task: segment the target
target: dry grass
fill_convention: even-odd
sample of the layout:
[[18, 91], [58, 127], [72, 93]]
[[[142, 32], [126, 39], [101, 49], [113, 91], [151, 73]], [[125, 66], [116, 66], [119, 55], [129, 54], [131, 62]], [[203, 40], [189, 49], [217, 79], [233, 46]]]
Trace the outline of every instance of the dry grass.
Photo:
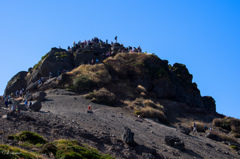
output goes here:
[[159, 110], [155, 109], [151, 107], [147, 106], [148, 107], [143, 108], [140, 110], [135, 112], [135, 114], [139, 115], [144, 118], [156, 118], [162, 123], [166, 123], [164, 124], [168, 123], [166, 118], [163, 112]]
[[73, 81], [72, 84], [73, 85], [75, 90], [89, 89], [92, 86], [101, 86], [111, 81], [111, 76], [106, 68], [104, 64], [97, 64], [95, 65], [81, 65], [70, 72], [67, 73], [67, 74], [72, 80]]
[[138, 92], [142, 92], [147, 93], [146, 87], [145, 89], [142, 85], [138, 85], [136, 89]]
[[213, 134], [219, 137], [224, 141], [228, 141], [237, 142], [236, 139], [225, 134], [216, 132], [217, 131], [212, 131]]
[[227, 117], [223, 118], [215, 118], [213, 121], [213, 125], [214, 125], [218, 127], [220, 127], [226, 130], [231, 131], [235, 133], [240, 134], [240, 120], [235, 118], [230, 117]]

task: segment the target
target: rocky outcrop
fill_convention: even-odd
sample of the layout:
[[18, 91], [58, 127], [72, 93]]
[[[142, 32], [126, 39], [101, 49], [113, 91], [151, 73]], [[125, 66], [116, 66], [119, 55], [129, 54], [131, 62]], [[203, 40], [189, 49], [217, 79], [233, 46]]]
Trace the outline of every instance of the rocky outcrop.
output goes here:
[[132, 130], [126, 127], [124, 127], [124, 132], [122, 138], [124, 143], [125, 143], [131, 146], [135, 144], [134, 139], [134, 133], [130, 131]]
[[41, 102], [42, 101], [34, 101], [33, 103], [29, 108], [30, 110], [35, 111], [40, 111], [42, 107]]
[[216, 107], [215, 100], [210, 96], [206, 96], [202, 97], [202, 99], [205, 109], [210, 112], [215, 113], [216, 111]]
[[175, 136], [165, 136], [165, 140], [166, 144], [172, 147], [176, 148], [180, 150], [184, 150], [185, 149], [185, 145], [184, 142], [177, 137]]
[[42, 101], [45, 99], [46, 93], [42, 91], [38, 92], [37, 92], [33, 94], [32, 93], [33, 100]]
[[27, 82], [26, 78], [27, 76], [27, 72], [25, 71], [21, 71], [11, 78], [11, 79], [8, 83], [5, 90], [4, 94], [5, 96], [10, 94], [13, 93], [14, 93], [18, 90], [22, 90], [24, 87], [24, 90], [27, 86]]
[[31, 74], [28, 78], [28, 84], [29, 84], [38, 80], [42, 77], [48, 77], [50, 72], [52, 73], [52, 76], [57, 76], [60, 70], [62, 72], [63, 70], [68, 71], [72, 70], [73, 68], [73, 61], [72, 63], [73, 56], [72, 54], [64, 49], [52, 48], [46, 55], [42, 57], [42, 58], [34, 67]]

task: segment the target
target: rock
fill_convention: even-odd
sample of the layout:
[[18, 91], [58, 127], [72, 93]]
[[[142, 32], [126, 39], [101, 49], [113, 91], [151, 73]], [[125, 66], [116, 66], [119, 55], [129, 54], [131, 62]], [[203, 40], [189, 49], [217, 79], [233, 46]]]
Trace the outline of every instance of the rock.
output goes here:
[[149, 153], [142, 153], [141, 159], [155, 159], [155, 156]]
[[239, 155], [240, 155], [240, 150], [236, 153]]
[[203, 97], [202, 98], [202, 99], [205, 109], [209, 111], [210, 112], [215, 113], [216, 111], [216, 107], [215, 100], [210, 96], [205, 96]]
[[75, 55], [74, 58], [74, 66], [77, 67], [82, 64], [87, 64], [91, 62], [91, 61], [94, 57], [94, 52], [89, 50], [85, 50], [83, 51], [78, 49], [74, 54]]
[[25, 98], [25, 100], [29, 101], [33, 99], [33, 97], [31, 93], [26, 93]]
[[135, 144], [134, 139], [134, 133], [132, 133], [130, 129], [126, 127], [124, 127], [124, 132], [122, 138], [124, 143], [125, 143], [131, 146]]
[[36, 111], [40, 111], [42, 107], [41, 102], [40, 101], [37, 101], [33, 102], [33, 104], [28, 108], [31, 110]]
[[205, 144], [209, 147], [213, 147], [211, 144], [207, 143]]
[[26, 104], [20, 104], [18, 107], [19, 109], [23, 111], [27, 111], [28, 110], [25, 105]]
[[2, 118], [4, 119], [8, 119], [9, 118], [8, 115], [3, 115]]
[[191, 131], [191, 129], [189, 128], [184, 127], [180, 126], [178, 126], [177, 129], [177, 131], [179, 131], [184, 134], [189, 135]]
[[180, 150], [184, 150], [185, 149], [185, 145], [184, 142], [177, 137], [175, 136], [165, 136], [165, 140], [166, 144], [172, 147], [176, 148]]
[[48, 95], [44, 92], [40, 91], [41, 92], [37, 92], [33, 94], [32, 93], [33, 100], [42, 101], [44, 100], [46, 95]]
[[14, 93], [18, 90], [22, 90], [24, 87], [24, 90], [27, 86], [27, 79], [26, 81], [27, 72], [25, 71], [21, 71], [11, 78], [7, 85], [5, 89], [4, 96], [11, 95], [9, 94]]
[[38, 81], [35, 82], [30, 84], [26, 89], [27, 91], [31, 91], [37, 89], [38, 86], [38, 84], [39, 86]]
[[222, 139], [218, 136], [214, 134], [211, 132], [206, 132], [208, 133], [204, 136], [213, 140], [220, 141], [222, 141]]

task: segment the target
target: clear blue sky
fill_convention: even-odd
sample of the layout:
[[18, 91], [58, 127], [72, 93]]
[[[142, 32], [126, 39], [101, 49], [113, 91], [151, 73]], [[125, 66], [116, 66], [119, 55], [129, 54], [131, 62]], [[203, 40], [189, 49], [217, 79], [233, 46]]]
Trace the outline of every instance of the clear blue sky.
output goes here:
[[214, 0], [173, 0], [169, 1], [159, 0], [151, 1], [141, 0], [123, 0], [119, 1], [107, 0], [98, 1], [88, 0], [87, 1], [75, 0], [66, 1], [60, 0], [46, 0], [36, 1], [24, 0], [6, 1], [0, 0], [0, 45], [1, 59], [0, 66], [1, 70], [0, 91], [2, 95], [9, 79], [20, 71], [27, 70], [39, 61], [41, 57], [47, 53], [51, 48], [60, 46], [65, 49], [75, 41], [90, 39], [96, 36], [102, 39], [112, 41], [117, 34], [118, 41], [126, 46], [141, 46], [144, 51], [157, 54], [162, 59], [168, 60], [170, 64], [179, 63], [185, 64], [193, 76], [193, 82], [196, 82], [201, 92], [202, 96], [211, 96], [216, 100], [217, 112], [233, 117], [240, 118], [239, 104], [240, 94], [239, 74], [240, 56], [240, 1]]

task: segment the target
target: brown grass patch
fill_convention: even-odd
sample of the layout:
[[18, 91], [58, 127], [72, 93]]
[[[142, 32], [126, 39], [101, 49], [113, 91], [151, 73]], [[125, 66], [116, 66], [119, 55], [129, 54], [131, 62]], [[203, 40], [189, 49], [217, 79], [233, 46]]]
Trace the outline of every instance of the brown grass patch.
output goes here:
[[70, 72], [67, 73], [67, 74], [72, 80], [73, 81], [72, 84], [75, 90], [91, 89], [89, 88], [92, 86], [101, 86], [111, 81], [111, 76], [106, 68], [104, 64], [96, 64], [94, 65], [81, 65]]
[[135, 114], [139, 115], [144, 118], [156, 118], [162, 123], [166, 124], [168, 123], [166, 118], [163, 112], [161, 111], [148, 106], [144, 108], [143, 108], [140, 110], [135, 112]]
[[235, 118], [230, 117], [227, 117], [223, 118], [215, 118], [213, 121], [213, 125], [217, 126], [229, 131], [233, 131], [235, 133], [240, 133], [240, 120]]
[[219, 133], [215, 131], [212, 131], [213, 134], [219, 137], [224, 141], [228, 141], [237, 142], [236, 139], [225, 134]]

